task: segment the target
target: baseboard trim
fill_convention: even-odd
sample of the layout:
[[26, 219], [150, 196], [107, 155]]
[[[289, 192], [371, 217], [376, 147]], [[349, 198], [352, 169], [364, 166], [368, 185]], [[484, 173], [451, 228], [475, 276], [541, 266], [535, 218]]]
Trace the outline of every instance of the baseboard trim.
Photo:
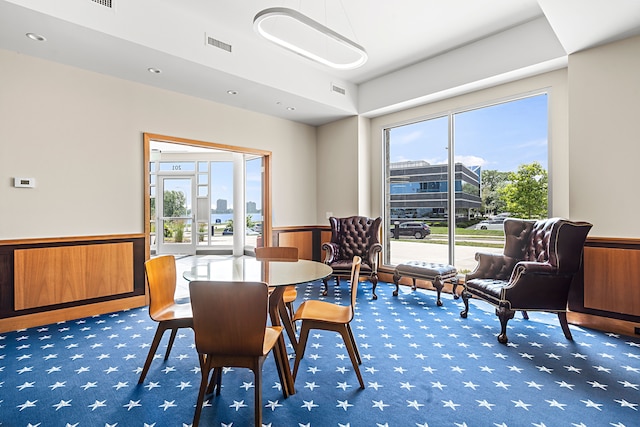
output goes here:
[[0, 332], [5, 332], [12, 331], [59, 322], [72, 320], [100, 314], [141, 307], [146, 305], [146, 296], [137, 296], [78, 306], [26, 315], [0, 319]]

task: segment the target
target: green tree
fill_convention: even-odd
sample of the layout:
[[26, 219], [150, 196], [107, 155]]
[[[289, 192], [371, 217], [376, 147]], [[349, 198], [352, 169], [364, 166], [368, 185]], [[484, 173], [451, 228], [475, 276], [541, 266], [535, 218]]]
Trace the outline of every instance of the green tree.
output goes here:
[[508, 177], [509, 181], [500, 192], [507, 204], [506, 208], [513, 216], [530, 219], [547, 217], [548, 207], [548, 174], [538, 161], [528, 164], [520, 165], [517, 172], [510, 172]]
[[163, 216], [169, 217], [184, 216], [187, 214], [186, 201], [186, 197], [184, 193], [180, 191], [174, 190], [170, 190], [168, 191], [164, 191], [163, 205]]
[[[187, 216], [186, 197], [184, 193], [176, 190], [169, 190], [164, 191], [163, 200], [163, 215], [169, 217]], [[165, 222], [165, 238], [173, 236], [176, 242], [182, 242], [184, 233], [184, 224], [182, 220], [172, 220]]]
[[506, 207], [507, 203], [503, 198], [501, 191], [507, 184], [509, 176], [509, 172], [502, 172], [495, 170], [484, 170], [481, 175], [481, 182], [482, 188], [481, 190], [482, 212], [486, 214], [496, 214], [507, 211]]

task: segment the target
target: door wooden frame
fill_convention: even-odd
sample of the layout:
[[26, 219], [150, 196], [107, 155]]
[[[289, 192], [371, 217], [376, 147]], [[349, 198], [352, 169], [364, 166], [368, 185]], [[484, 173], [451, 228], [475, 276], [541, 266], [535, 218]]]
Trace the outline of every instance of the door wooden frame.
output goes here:
[[263, 227], [262, 234], [264, 246], [271, 246], [272, 242], [272, 219], [271, 188], [271, 159], [272, 153], [269, 151], [257, 149], [189, 139], [145, 132], [143, 136], [144, 207], [145, 260], [150, 258], [150, 219], [151, 221], [150, 199], [151, 195], [149, 177], [150, 147], [151, 141], [165, 142], [188, 146], [208, 148], [223, 151], [261, 156], [263, 159], [263, 180], [262, 205]]

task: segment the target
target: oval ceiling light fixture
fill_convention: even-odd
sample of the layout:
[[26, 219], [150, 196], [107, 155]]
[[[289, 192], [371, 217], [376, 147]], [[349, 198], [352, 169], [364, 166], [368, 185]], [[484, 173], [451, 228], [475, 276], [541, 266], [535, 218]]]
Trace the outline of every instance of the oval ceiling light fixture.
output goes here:
[[260, 12], [254, 17], [253, 28], [260, 35], [270, 41], [286, 49], [304, 57], [338, 70], [346, 70], [358, 68], [364, 64], [368, 58], [366, 51], [363, 47], [316, 21], [294, 10], [287, 8], [268, 8]]

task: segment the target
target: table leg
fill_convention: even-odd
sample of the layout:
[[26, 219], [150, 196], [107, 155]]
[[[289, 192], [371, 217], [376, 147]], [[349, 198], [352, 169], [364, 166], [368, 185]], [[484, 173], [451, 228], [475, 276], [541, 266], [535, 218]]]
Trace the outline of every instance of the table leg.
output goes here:
[[[282, 382], [283, 394], [285, 398], [291, 395], [295, 394], [294, 382], [287, 355], [285, 339], [281, 333], [277, 344], [279, 348], [280, 358], [276, 357], [276, 362], [278, 365]], [[269, 312], [272, 325], [277, 326], [281, 326], [282, 325], [280, 317], [280, 305], [286, 310], [283, 300], [284, 286], [278, 286], [280, 287], [275, 287], [269, 298]], [[291, 327], [290, 321], [289, 326]]]

